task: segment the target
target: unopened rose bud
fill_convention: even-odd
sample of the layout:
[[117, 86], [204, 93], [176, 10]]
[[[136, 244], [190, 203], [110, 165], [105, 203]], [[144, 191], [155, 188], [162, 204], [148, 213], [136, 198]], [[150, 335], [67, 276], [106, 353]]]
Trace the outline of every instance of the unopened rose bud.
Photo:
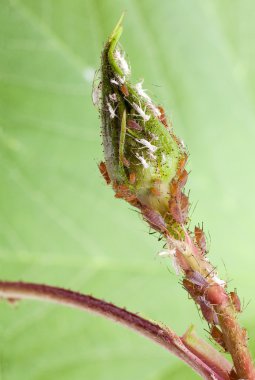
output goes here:
[[[101, 91], [101, 103], [100, 110], [102, 122], [102, 131], [105, 161], [107, 172], [117, 196], [123, 198], [141, 209], [148, 207], [164, 216], [169, 212], [169, 203], [171, 196], [170, 182], [174, 179], [178, 187], [177, 174], [181, 177], [183, 170], [182, 166], [187, 157], [185, 149], [168, 125], [162, 107], [156, 106], [143, 88], [141, 83], [134, 85], [130, 83], [130, 67], [126, 60], [124, 52], [119, 44], [119, 39], [122, 32], [122, 17], [105, 45], [102, 55], [100, 93]], [[180, 212], [181, 217], [176, 222], [183, 222], [187, 213], [187, 204]], [[176, 207], [182, 207], [183, 196], [176, 199]], [[180, 193], [183, 185], [180, 179]]]

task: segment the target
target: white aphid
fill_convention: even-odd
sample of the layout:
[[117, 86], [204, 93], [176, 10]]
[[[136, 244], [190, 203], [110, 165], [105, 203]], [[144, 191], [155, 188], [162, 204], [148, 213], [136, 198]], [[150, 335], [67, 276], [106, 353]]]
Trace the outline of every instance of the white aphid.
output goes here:
[[114, 110], [109, 102], [107, 102], [107, 105], [111, 120], [112, 119], [116, 117], [116, 115], [115, 110]]
[[145, 169], [149, 168], [149, 164], [147, 162], [144, 158], [144, 157], [141, 156], [137, 153], [136, 152], [136, 156], [141, 163]]
[[156, 141], [160, 138], [158, 136], [149, 131], [148, 132], [152, 139], [153, 142], [155, 140]]
[[98, 86], [94, 86], [92, 92], [92, 100], [94, 105], [97, 106], [99, 105], [100, 98], [101, 92], [101, 82]]
[[181, 273], [181, 269], [177, 261], [176, 256], [176, 249], [174, 248], [172, 249], [163, 250], [157, 254], [159, 255], [157, 256], [164, 257], [170, 257], [172, 261], [172, 265], [175, 271], [176, 275], [179, 275]]
[[167, 249], [163, 250], [158, 253], [158, 256], [163, 257], [171, 257], [175, 255], [176, 254], [176, 250], [174, 248], [172, 249]]
[[124, 84], [126, 80], [125, 76], [122, 77], [118, 75], [116, 76], [119, 82], [118, 84]]
[[118, 81], [115, 79], [113, 78], [109, 81], [113, 84], [119, 85]]
[[92, 101], [95, 106], [98, 106], [100, 101], [101, 91], [102, 87], [102, 83], [100, 78], [98, 74], [98, 71], [93, 71], [94, 73], [92, 85]]
[[226, 282], [218, 277], [215, 273], [212, 277], [212, 281], [213, 279], [214, 281], [215, 282], [219, 285], [223, 287], [226, 285]]
[[148, 121], [150, 119], [150, 115], [147, 115], [143, 109], [135, 103], [133, 101], [133, 104], [132, 104], [134, 108], [138, 113], [144, 120], [144, 121]]
[[161, 113], [157, 107], [152, 103], [151, 103], [147, 106], [152, 110], [153, 114], [157, 117], [160, 117], [161, 115]]
[[145, 91], [142, 87], [143, 81], [139, 82], [135, 85], [135, 88], [138, 94], [148, 101], [150, 103], [152, 102], [150, 97], [147, 95]]
[[154, 116], [159, 117], [161, 116], [161, 112], [159, 110], [153, 103], [151, 99], [147, 94], [146, 92], [142, 87], [143, 81], [139, 82], [135, 85], [136, 92], [137, 90], [138, 95], [142, 96], [148, 103], [148, 107], [150, 108], [154, 115]]
[[159, 149], [154, 145], [153, 145], [148, 141], [145, 139], [136, 139], [136, 141], [140, 143], [149, 149], [149, 151], [153, 153], [157, 151], [155, 150]]
[[151, 152], [149, 150], [148, 154], [150, 158], [151, 159], [156, 160], [157, 157]]
[[162, 164], [166, 163], [166, 157], [165, 153], [162, 153]]
[[113, 94], [109, 94], [109, 99], [113, 102], [117, 102], [117, 96], [114, 92]]
[[115, 57], [120, 67], [124, 74], [125, 75], [129, 75], [130, 73], [130, 69], [127, 62], [124, 57], [119, 50], [116, 50], [115, 53]]

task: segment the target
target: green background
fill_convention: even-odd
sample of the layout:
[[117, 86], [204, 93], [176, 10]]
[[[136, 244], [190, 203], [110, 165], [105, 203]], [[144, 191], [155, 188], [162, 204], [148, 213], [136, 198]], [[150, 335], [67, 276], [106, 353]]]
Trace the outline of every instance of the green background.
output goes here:
[[[191, 173], [188, 185], [194, 210], [192, 221], [204, 221], [205, 231], [211, 236], [210, 255], [221, 276], [229, 281], [229, 288], [236, 288], [245, 304], [252, 300], [240, 318], [248, 328], [251, 347], [255, 355], [255, 313], [254, 290], [255, 250], [255, 174], [254, 170], [255, 142], [255, 2], [251, 0], [126, 0], [0, 0], [0, 275], [1, 279], [33, 281], [70, 288], [101, 297], [155, 320], [162, 321], [182, 334], [192, 322], [203, 336], [207, 336], [196, 309], [179, 284], [169, 262], [156, 257], [163, 244], [148, 234], [148, 228], [124, 201], [114, 199], [112, 190], [106, 187], [96, 165], [102, 158], [99, 116], [91, 101], [92, 73], [99, 66], [101, 49], [123, 10], [127, 11], [122, 41], [131, 63], [134, 81], [145, 78], [145, 86], [155, 100], [164, 106], [174, 122], [176, 132], [185, 141], [190, 153], [189, 165]], [[54, 380], [107, 379], [138, 380], [197, 379], [190, 369], [159, 347], [132, 332], [103, 319], [63, 307], [26, 301], [12, 307], [4, 302], [0, 302], [0, 380]]]

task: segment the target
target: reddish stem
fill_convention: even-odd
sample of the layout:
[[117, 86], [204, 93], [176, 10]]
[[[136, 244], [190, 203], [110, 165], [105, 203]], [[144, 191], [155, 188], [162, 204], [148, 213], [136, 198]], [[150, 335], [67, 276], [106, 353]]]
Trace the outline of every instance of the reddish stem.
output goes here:
[[227, 369], [220, 372], [215, 368], [211, 369], [209, 365], [196, 355], [184, 344], [182, 339], [169, 329], [158, 324], [150, 321], [139, 316], [124, 309], [102, 300], [91, 296], [68, 290], [56, 287], [45, 285], [30, 283], [18, 282], [0, 281], [0, 297], [11, 300], [16, 299], [36, 299], [61, 304], [95, 313], [115, 321], [130, 328], [154, 341], [175, 355], [191, 367], [191, 368], [205, 379], [229, 380]]

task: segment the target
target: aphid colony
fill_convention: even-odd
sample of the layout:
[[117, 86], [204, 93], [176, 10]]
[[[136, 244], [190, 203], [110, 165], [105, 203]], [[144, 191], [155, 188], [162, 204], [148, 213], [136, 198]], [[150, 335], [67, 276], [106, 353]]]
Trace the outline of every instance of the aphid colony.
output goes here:
[[112, 183], [117, 198], [122, 198], [141, 210], [142, 215], [152, 228], [163, 234], [168, 234], [170, 228], [172, 235], [179, 238], [182, 233], [181, 224], [186, 224], [189, 207], [188, 197], [184, 194], [183, 189], [186, 183], [188, 174], [184, 167], [188, 157], [183, 145], [173, 132], [167, 121], [165, 113], [162, 107], [154, 105], [151, 99], [143, 89], [141, 82], [133, 86], [127, 80], [130, 70], [123, 53], [117, 44], [117, 36], [113, 34], [103, 52], [102, 58], [101, 79], [99, 83], [95, 88], [93, 98], [100, 102], [100, 110], [102, 121], [102, 131], [104, 147], [105, 161], [100, 163], [99, 168], [107, 183]]
[[118, 25], [105, 46], [102, 56], [101, 76], [99, 85], [95, 89], [93, 98], [100, 102], [100, 113], [102, 121], [102, 131], [105, 161], [100, 163], [99, 168], [107, 184], [111, 184], [115, 192], [115, 197], [123, 199], [140, 210], [143, 217], [150, 227], [160, 233], [166, 238], [168, 249], [161, 254], [172, 257], [177, 273], [182, 273], [184, 277], [182, 281], [183, 286], [198, 306], [204, 318], [210, 326], [210, 333], [214, 340], [227, 350], [223, 334], [219, 326], [219, 320], [220, 306], [228, 304], [234, 313], [241, 312], [240, 300], [235, 292], [227, 293], [226, 288], [226, 283], [218, 278], [216, 273], [206, 257], [207, 252], [205, 235], [202, 228], [195, 227], [193, 234], [187, 229], [189, 206], [189, 200], [184, 190], [188, 177], [188, 173], [185, 167], [188, 155], [183, 144], [174, 134], [172, 128], [168, 123], [164, 109], [160, 106], [155, 106], [151, 99], [143, 88], [141, 82], [134, 86], [129, 81], [130, 69], [118, 44], [122, 26]]

